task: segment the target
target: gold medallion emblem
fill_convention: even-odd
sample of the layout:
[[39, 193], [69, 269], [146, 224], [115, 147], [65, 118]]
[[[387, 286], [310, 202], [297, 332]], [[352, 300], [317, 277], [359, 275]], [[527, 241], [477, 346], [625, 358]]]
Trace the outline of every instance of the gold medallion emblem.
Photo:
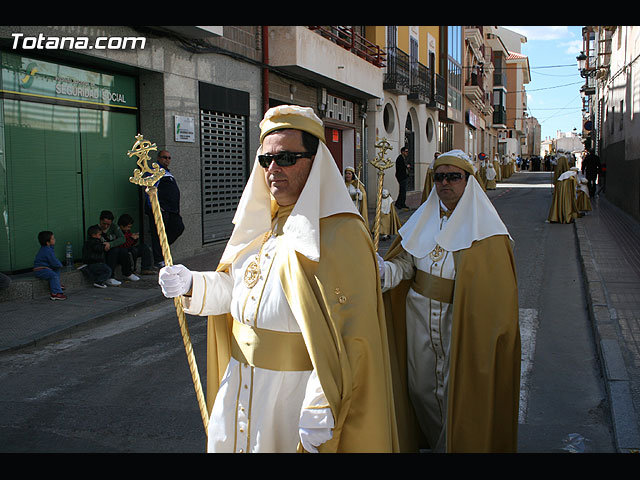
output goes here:
[[271, 231], [266, 233], [264, 237], [261, 245], [255, 260], [251, 261], [247, 267], [245, 271], [243, 276], [243, 280], [245, 284], [248, 288], [253, 288], [258, 282], [260, 275], [260, 268], [259, 264], [262, 251], [264, 245], [268, 238], [272, 235], [273, 231]]
[[445, 250], [437, 244], [434, 249], [429, 253], [429, 256], [433, 262], [435, 262], [439, 261], [443, 258]]
[[245, 284], [248, 288], [253, 288], [257, 284], [259, 277], [260, 273], [260, 269], [255, 260], [250, 263], [245, 271], [243, 279]]

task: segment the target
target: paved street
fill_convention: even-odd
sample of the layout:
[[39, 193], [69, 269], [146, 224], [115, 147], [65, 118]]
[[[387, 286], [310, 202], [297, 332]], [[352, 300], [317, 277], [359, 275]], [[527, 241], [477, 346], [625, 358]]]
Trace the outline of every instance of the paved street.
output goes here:
[[[626, 438], [624, 428], [636, 419], [622, 409], [637, 389], [637, 375], [627, 381], [611, 373], [616, 364], [603, 365], [619, 330], [633, 347], [637, 295], [633, 295], [635, 268], [633, 262], [621, 262], [616, 248], [599, 248], [610, 244], [598, 222], [625, 223], [613, 217], [616, 210], [609, 207], [610, 219], [594, 213], [580, 219], [575, 226], [545, 223], [552, 195], [548, 173], [521, 172], [488, 193], [514, 238], [519, 285], [521, 330], [523, 343], [519, 451], [524, 452], [614, 452], [621, 438], [627, 447], [635, 445], [634, 431]], [[15, 350], [5, 350], [0, 357], [0, 452], [202, 452], [205, 448], [205, 437], [172, 301], [148, 299], [139, 308], [114, 310], [113, 317], [70, 330], [66, 326], [57, 337]], [[65, 311], [78, 312], [85, 301], [94, 306], [96, 290], [86, 287], [70, 292], [69, 302], [32, 301], [24, 303], [6, 302], [0, 307], [12, 312], [10, 330], [5, 329], [7, 322], [1, 322], [3, 343], [11, 344], [7, 332], [16, 337], [24, 324], [31, 337], [49, 335]], [[191, 334], [203, 381], [205, 329], [203, 321], [189, 316]], [[182, 260], [193, 269], [212, 269], [216, 264], [215, 254]], [[126, 304], [130, 285], [97, 292], [106, 297]], [[606, 289], [599, 300], [588, 264], [592, 257], [601, 277], [609, 281], [597, 285]], [[150, 278], [136, 284], [134, 289], [157, 291], [156, 279]], [[633, 366], [634, 350], [623, 345], [624, 360]], [[593, 309], [597, 317], [607, 314], [605, 321], [593, 325]], [[587, 256], [584, 245], [591, 245], [591, 257]], [[630, 237], [613, 231], [616, 238]], [[622, 321], [619, 328], [610, 319]], [[598, 345], [607, 346], [599, 355]], [[382, 253], [389, 243], [381, 242]], [[607, 268], [601, 267], [604, 254]], [[402, 219], [412, 212], [401, 212]]]
[[545, 223], [551, 199], [550, 172], [519, 172], [488, 193], [515, 241], [515, 253], [518, 276], [521, 329], [523, 345], [521, 411], [519, 434], [519, 452], [560, 452], [573, 448], [570, 439], [583, 439], [579, 448], [593, 452], [615, 452], [609, 418], [605, 387], [600, 370], [596, 346], [591, 329], [573, 225]]

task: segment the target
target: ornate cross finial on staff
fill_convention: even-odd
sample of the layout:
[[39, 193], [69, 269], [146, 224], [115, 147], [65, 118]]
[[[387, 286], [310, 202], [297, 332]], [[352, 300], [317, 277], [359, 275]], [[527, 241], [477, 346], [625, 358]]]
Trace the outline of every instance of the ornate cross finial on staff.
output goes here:
[[379, 235], [381, 216], [381, 208], [384, 173], [385, 170], [393, 166], [393, 162], [389, 159], [385, 157], [387, 150], [392, 150], [393, 148], [389, 143], [386, 138], [380, 139], [377, 138], [377, 142], [375, 146], [378, 151], [377, 156], [369, 162], [378, 170], [378, 187], [377, 194], [376, 211], [374, 225], [374, 248], [377, 252], [379, 243]]
[[[159, 203], [156, 184], [165, 175], [165, 170], [154, 162], [153, 168], [149, 168], [150, 157], [148, 152], [157, 150], [156, 145], [144, 139], [143, 135], [138, 134], [131, 150], [126, 154], [130, 157], [137, 156], [139, 169], [134, 169], [134, 174], [128, 181], [137, 185], [146, 187], [145, 191], [149, 197], [166, 267], [173, 265], [172, 259], [165, 230], [164, 223]], [[186, 321], [186, 317], [180, 297], [175, 297], [174, 301], [188, 361], [205, 430], [205, 434], [208, 430], [208, 412], [192, 346], [191, 338]]]
[[148, 140], [144, 140], [143, 135], [139, 134], [135, 137], [136, 141], [132, 148], [128, 153], [128, 157], [137, 156], [138, 158], [137, 164], [141, 168], [134, 170], [134, 176], [129, 179], [131, 182], [141, 186], [145, 186], [149, 187], [154, 185], [164, 174], [165, 170], [159, 167], [158, 163], [153, 163], [153, 169], [149, 168], [148, 162], [150, 161], [149, 152], [157, 150], [157, 146], [149, 141]]

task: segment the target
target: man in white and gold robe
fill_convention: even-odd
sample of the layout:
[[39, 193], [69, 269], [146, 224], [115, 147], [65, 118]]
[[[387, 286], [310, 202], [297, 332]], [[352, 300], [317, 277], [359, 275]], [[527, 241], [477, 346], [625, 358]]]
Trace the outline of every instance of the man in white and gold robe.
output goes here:
[[398, 237], [389, 250], [384, 261], [379, 260], [388, 321], [395, 340], [390, 350], [406, 367], [405, 378], [415, 419], [402, 418], [399, 425], [404, 433], [417, 424], [416, 435], [424, 437], [421, 446], [435, 452], [516, 452], [520, 369], [520, 339], [518, 325], [518, 301], [517, 282], [510, 235], [488, 198], [475, 179], [473, 166], [465, 152], [455, 150], [440, 155], [434, 164], [435, 187], [427, 200], [400, 229]]
[[[342, 178], [324, 142], [324, 126], [310, 108], [286, 105], [270, 109], [261, 123], [261, 144], [253, 170], [237, 209], [234, 229], [216, 272], [191, 272], [182, 266], [165, 267], [158, 276], [165, 296], [182, 296], [187, 314], [209, 316], [207, 366], [207, 401], [210, 412], [207, 449], [212, 452], [397, 452], [398, 444], [384, 312], [375, 255], [369, 233], [348, 194]], [[303, 131], [312, 135], [317, 147], [303, 137]]]

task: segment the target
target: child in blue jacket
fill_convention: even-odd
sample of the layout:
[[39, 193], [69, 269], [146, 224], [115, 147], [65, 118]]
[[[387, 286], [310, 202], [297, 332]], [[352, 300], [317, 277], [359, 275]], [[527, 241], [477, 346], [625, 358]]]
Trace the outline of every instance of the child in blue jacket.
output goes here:
[[60, 280], [60, 271], [62, 264], [55, 255], [54, 249], [55, 243], [55, 237], [52, 231], [43, 231], [38, 234], [38, 239], [41, 247], [34, 259], [34, 272], [36, 277], [41, 279], [48, 280], [51, 294], [50, 296], [51, 300], [65, 300], [68, 298], [64, 295]]

